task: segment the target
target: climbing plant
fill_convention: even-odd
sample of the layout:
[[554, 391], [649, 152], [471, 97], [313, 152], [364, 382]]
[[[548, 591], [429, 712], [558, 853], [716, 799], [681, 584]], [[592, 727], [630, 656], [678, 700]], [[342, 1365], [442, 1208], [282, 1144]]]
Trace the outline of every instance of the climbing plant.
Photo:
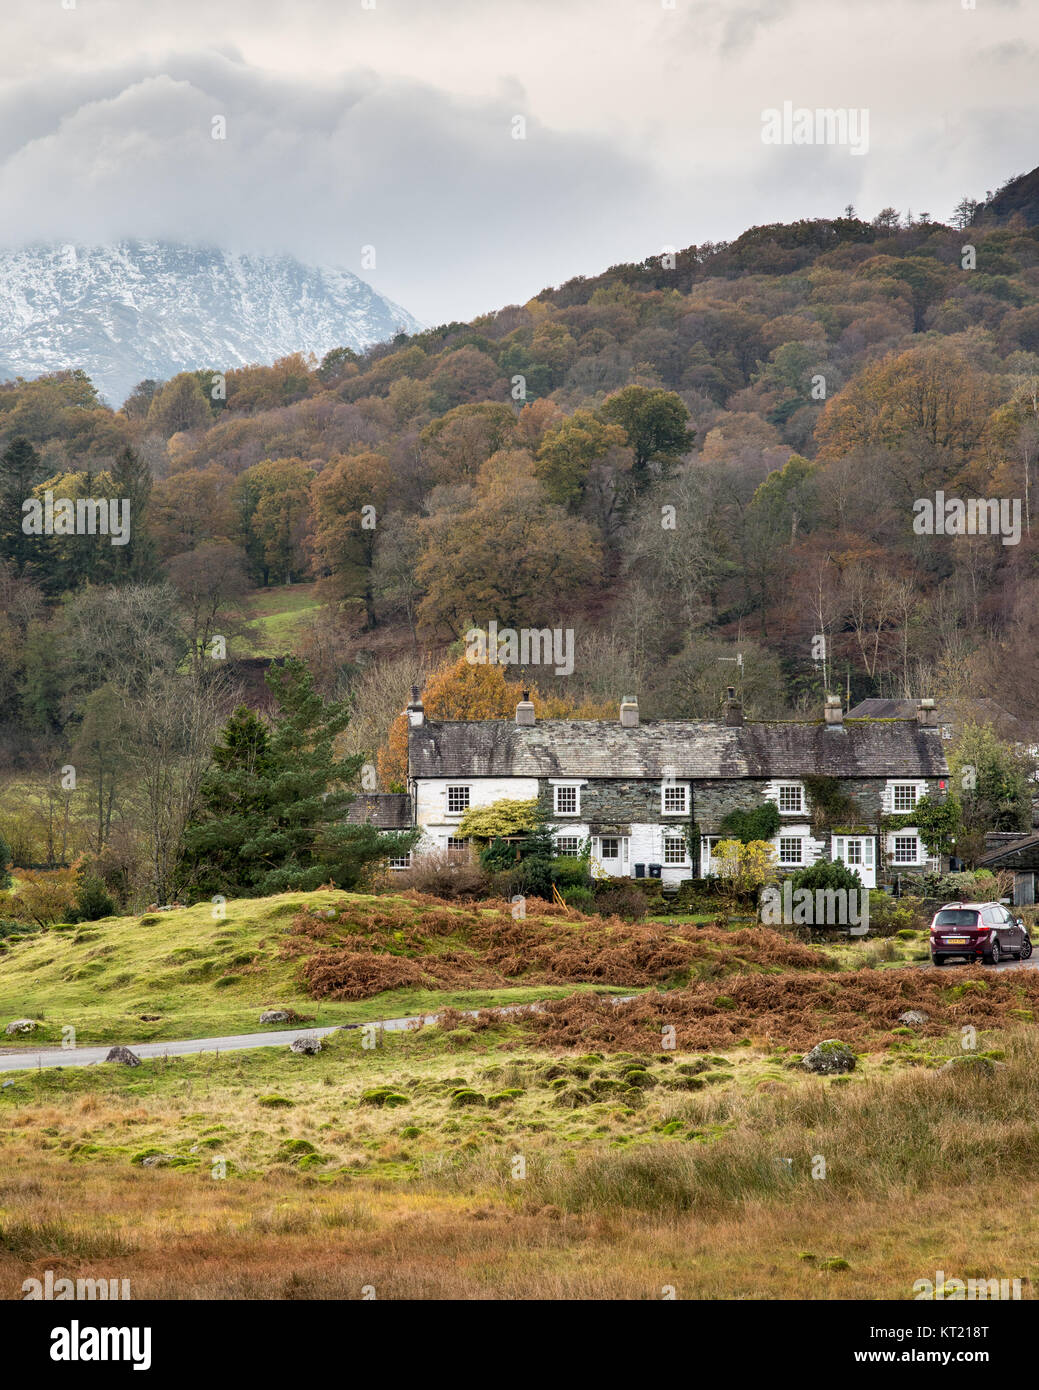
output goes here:
[[735, 810], [728, 812], [718, 825], [721, 834], [737, 839], [745, 845], [755, 841], [768, 841], [779, 831], [781, 820], [778, 805], [773, 801], [766, 801], [761, 805], [749, 810]]

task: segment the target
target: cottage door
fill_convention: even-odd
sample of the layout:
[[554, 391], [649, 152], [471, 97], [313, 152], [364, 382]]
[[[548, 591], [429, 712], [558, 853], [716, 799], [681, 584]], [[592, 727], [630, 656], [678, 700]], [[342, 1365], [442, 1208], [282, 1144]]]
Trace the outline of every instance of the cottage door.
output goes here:
[[595, 846], [596, 856], [603, 871], [611, 876], [619, 877], [629, 875], [629, 838], [620, 836], [602, 836], [597, 839]]
[[832, 840], [832, 858], [843, 862], [858, 873], [864, 887], [868, 889], [875, 888], [876, 882], [875, 842], [873, 836], [834, 836]]

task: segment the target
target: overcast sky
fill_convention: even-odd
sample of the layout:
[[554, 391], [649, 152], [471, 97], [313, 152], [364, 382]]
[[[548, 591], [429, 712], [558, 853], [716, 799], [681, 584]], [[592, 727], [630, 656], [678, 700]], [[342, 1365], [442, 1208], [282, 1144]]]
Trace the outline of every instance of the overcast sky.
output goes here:
[[[371, 10], [360, 0], [0, 0], [0, 244], [154, 237], [281, 252], [352, 269], [430, 324], [525, 300], [547, 285], [672, 247], [732, 237], [754, 223], [838, 214], [849, 201], [867, 218], [888, 204], [946, 220], [961, 195], [977, 196], [1038, 164], [1039, 18], [1034, 0], [902, 0], [375, 0]], [[797, 107], [869, 109], [869, 149], [860, 157], [841, 147], [765, 145], [761, 113], [786, 101]], [[212, 139], [214, 116], [226, 120], [226, 140]], [[376, 269], [361, 267], [365, 245], [375, 247]], [[516, 116], [526, 120], [526, 140], [511, 136]]]

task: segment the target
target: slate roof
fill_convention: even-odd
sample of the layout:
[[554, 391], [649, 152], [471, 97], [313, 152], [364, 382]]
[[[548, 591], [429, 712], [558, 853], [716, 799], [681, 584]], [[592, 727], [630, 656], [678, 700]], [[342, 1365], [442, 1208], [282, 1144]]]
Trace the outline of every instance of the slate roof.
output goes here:
[[918, 727], [916, 719], [880, 722], [846, 720], [843, 726], [829, 727], [818, 721], [761, 722], [732, 727], [715, 721], [645, 721], [635, 728], [625, 728], [616, 721], [545, 720], [528, 727], [509, 721], [427, 722], [409, 731], [410, 774], [414, 777], [607, 777], [661, 779], [667, 766], [678, 779], [799, 777], [806, 774], [842, 777], [944, 777], [949, 775], [939, 729]]
[[1034, 832], [1024, 835], [1003, 837], [1006, 842], [993, 848], [989, 844], [990, 837], [986, 836], [986, 843], [988, 850], [978, 861], [979, 867], [998, 868], [998, 867], [1039, 870], [1039, 834]]
[[[956, 726], [966, 723], [991, 723], [999, 737], [1026, 742], [1033, 734], [1024, 722], [991, 697], [979, 696], [956, 700], [943, 698], [939, 713], [939, 724]], [[846, 719], [866, 718], [881, 719], [914, 717], [920, 702], [914, 698], [887, 699], [871, 698], [860, 702], [847, 712]]]
[[394, 830], [407, 830], [412, 828], [411, 799], [407, 793], [363, 793], [356, 796], [348, 808], [347, 823], [369, 823], [381, 829]]

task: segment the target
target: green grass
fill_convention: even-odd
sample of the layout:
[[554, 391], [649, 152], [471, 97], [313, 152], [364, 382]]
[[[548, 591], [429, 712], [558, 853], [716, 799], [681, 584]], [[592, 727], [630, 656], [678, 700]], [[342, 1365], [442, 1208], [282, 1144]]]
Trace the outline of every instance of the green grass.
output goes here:
[[310, 1017], [317, 1027], [443, 1010], [494, 1007], [564, 996], [586, 986], [527, 986], [466, 990], [395, 989], [361, 1001], [314, 1000], [297, 981], [298, 962], [279, 958], [279, 948], [301, 907], [328, 907], [349, 900], [359, 912], [403, 902], [399, 899], [327, 891], [228, 901], [224, 919], [215, 919], [209, 902], [170, 912], [115, 918], [42, 932], [21, 939], [0, 954], [0, 1026], [17, 1017], [35, 1017], [40, 1024], [31, 1038], [0, 1038], [10, 1050], [61, 1041], [63, 1026], [75, 1027], [77, 1042], [145, 1042], [261, 1031], [260, 1012], [282, 1007]]
[[316, 583], [277, 586], [259, 590], [251, 596], [250, 604], [252, 615], [257, 627], [257, 635], [251, 642], [239, 640], [233, 643], [234, 655], [241, 657], [272, 657], [285, 655], [293, 651], [302, 622], [315, 615], [321, 606], [316, 596]]
[[[959, 1050], [957, 1034], [917, 1041], [897, 1056], [865, 1057], [848, 1082], [820, 1081], [802, 1071], [798, 1053], [735, 1049], [719, 1056], [657, 1051], [555, 1055], [531, 1048], [516, 1026], [506, 1023], [487, 1030], [426, 1028], [410, 1033], [386, 1034], [370, 1049], [359, 1032], [334, 1034], [312, 1058], [293, 1055], [285, 1048], [145, 1060], [139, 1067], [51, 1068], [18, 1074], [0, 1096], [0, 1147], [27, 1144], [79, 1162], [110, 1160], [138, 1166], [148, 1154], [165, 1154], [204, 1176], [216, 1155], [227, 1159], [236, 1175], [258, 1178], [287, 1163], [331, 1180], [355, 1177], [414, 1179], [448, 1191], [500, 1185], [511, 1153], [523, 1151], [548, 1182], [547, 1162], [557, 1169], [543, 1200], [561, 1202], [568, 1159], [597, 1155], [600, 1163], [623, 1148], [678, 1144], [696, 1167], [716, 1144], [729, 1153], [729, 1136], [737, 1128], [757, 1136], [739, 1171], [720, 1181], [727, 1161], [721, 1154], [714, 1175], [729, 1194], [781, 1192], [787, 1178], [774, 1164], [772, 1152], [797, 1154], [800, 1169], [819, 1151], [848, 1188], [867, 1186], [873, 1178], [833, 1140], [820, 1151], [813, 1134], [842, 1112], [855, 1112], [871, 1123], [874, 1158], [891, 1160], [891, 1176], [904, 1175], [903, 1129], [885, 1129], [890, 1081], [935, 1070]], [[921, 1182], [946, 1143], [960, 1144], [952, 1130], [944, 1141], [935, 1116], [954, 1117], [947, 1093], [971, 1096], [977, 1131], [1001, 1109], [967, 1077], [940, 1082], [940, 1102], [923, 1099], [936, 1082], [929, 1078], [903, 1099], [903, 1123], [923, 1104], [937, 1112], [914, 1122], [913, 1162]], [[1034, 1126], [1024, 1093], [1002, 1110], [1003, 1143], [1013, 1129], [1022, 1160]], [[1019, 1085], [1037, 1045], [1022, 1032], [1007, 1037]], [[631, 1190], [610, 1197], [610, 1206], [641, 1205]], [[686, 1181], [693, 1175], [685, 1158], [678, 1162]], [[998, 1154], [995, 1137], [986, 1146], [987, 1158]]]

